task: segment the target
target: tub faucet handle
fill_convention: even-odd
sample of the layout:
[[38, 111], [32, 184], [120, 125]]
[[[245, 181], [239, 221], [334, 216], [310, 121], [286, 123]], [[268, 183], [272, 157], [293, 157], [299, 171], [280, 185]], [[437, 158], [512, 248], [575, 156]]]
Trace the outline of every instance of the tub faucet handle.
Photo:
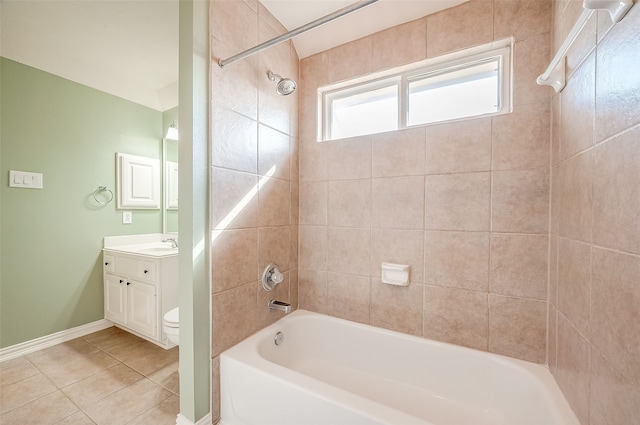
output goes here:
[[284, 280], [284, 276], [275, 263], [270, 263], [265, 269], [262, 276], [262, 284], [263, 288], [267, 291], [271, 291], [280, 283]]

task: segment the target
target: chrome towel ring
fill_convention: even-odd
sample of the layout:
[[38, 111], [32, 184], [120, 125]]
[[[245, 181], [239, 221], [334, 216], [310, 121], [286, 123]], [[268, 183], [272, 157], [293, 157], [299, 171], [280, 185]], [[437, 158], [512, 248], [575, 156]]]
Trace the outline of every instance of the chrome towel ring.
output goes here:
[[[110, 203], [113, 199], [113, 192], [105, 186], [99, 186], [93, 193], [93, 197], [96, 202], [101, 205], [106, 205]], [[109, 197], [106, 201], [102, 201], [96, 196], [99, 194], [103, 192], [109, 192]]]

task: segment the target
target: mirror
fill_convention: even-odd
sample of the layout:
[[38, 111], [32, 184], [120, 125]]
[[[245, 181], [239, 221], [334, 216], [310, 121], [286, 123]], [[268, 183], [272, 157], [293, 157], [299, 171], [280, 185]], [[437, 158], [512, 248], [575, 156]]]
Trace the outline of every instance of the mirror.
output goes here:
[[[163, 233], [178, 233], [178, 140], [167, 139], [165, 136], [163, 139], [163, 174], [164, 178], [163, 191]], [[178, 113], [178, 107], [163, 112], [163, 135], [167, 135], [167, 130], [172, 123], [177, 123]]]

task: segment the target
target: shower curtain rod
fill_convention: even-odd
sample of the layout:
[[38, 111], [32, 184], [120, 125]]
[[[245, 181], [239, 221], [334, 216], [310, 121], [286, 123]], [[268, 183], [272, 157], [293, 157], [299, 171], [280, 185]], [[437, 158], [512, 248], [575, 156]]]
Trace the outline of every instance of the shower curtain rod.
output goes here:
[[379, 1], [380, 0], [361, 0], [351, 5], [313, 21], [288, 32], [235, 55], [227, 59], [220, 59], [217, 64], [222, 68], [228, 65], [272, 46], [288, 40], [312, 29], [329, 22]]

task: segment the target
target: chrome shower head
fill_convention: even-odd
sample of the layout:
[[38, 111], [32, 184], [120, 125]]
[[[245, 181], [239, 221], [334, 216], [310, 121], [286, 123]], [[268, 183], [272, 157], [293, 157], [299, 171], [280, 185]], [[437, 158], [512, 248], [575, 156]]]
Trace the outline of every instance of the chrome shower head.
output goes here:
[[296, 82], [289, 78], [284, 78], [279, 75], [272, 72], [268, 70], [267, 75], [270, 81], [277, 81], [277, 86], [276, 90], [279, 95], [285, 96], [290, 94], [294, 92], [297, 86]]

